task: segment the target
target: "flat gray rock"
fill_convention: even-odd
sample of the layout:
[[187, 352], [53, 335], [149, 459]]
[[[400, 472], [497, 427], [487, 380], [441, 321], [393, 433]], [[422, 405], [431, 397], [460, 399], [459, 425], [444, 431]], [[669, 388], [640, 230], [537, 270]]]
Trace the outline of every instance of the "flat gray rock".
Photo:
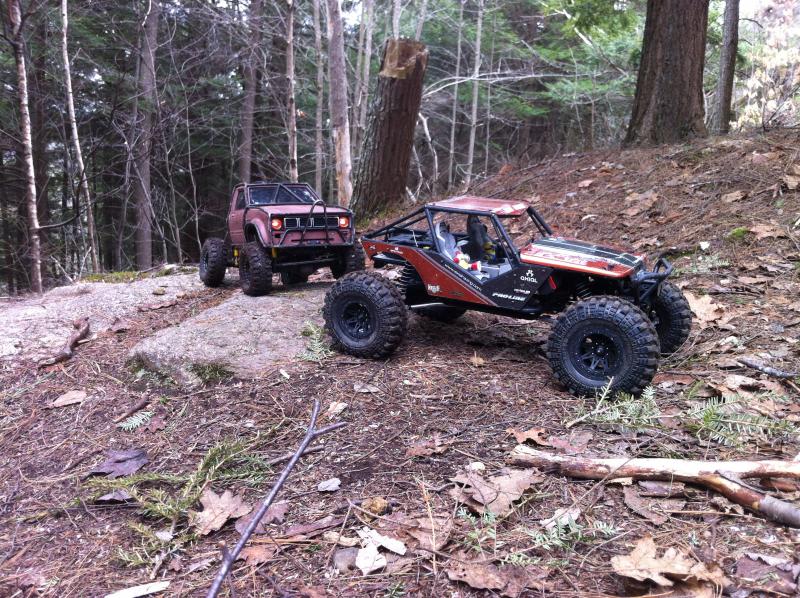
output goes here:
[[171, 377], [181, 384], [192, 386], [201, 381], [198, 371], [211, 368], [221, 371], [226, 370], [241, 378], [258, 378], [277, 364], [294, 362], [305, 351], [308, 339], [301, 334], [306, 322], [319, 325], [323, 323], [321, 311], [328, 283], [318, 282], [285, 288], [276, 284], [274, 292], [264, 297], [249, 297], [240, 292], [224, 302], [176, 325], [162, 330], [137, 344], [129, 353], [130, 358], [138, 361], [146, 368]]

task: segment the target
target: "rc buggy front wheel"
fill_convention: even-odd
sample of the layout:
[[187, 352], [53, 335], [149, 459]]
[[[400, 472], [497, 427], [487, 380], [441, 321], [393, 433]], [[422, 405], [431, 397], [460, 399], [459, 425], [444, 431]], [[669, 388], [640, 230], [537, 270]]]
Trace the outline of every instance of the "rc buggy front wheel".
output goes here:
[[662, 355], [670, 355], [679, 349], [688, 338], [691, 330], [692, 316], [690, 305], [680, 289], [672, 283], [666, 281], [661, 283], [658, 295], [652, 302], [651, 319], [654, 324], [659, 338]]
[[393, 352], [403, 339], [407, 326], [407, 310], [402, 295], [393, 283], [375, 272], [359, 271], [346, 275], [335, 283], [326, 293], [323, 312], [327, 331], [333, 339], [335, 347], [352, 355], [369, 358], [382, 358]]
[[239, 257], [239, 268], [241, 288], [245, 294], [252, 296], [259, 296], [268, 293], [272, 288], [272, 265], [271, 260], [265, 249], [257, 242], [250, 242], [243, 247]]
[[600, 296], [577, 302], [568, 308], [555, 322], [548, 341], [547, 355], [556, 378], [576, 395], [591, 395], [599, 391], [611, 381], [611, 390], [639, 394], [652, 380], [657, 368], [659, 352], [659, 341], [655, 328], [644, 312], [631, 303], [616, 297]]
[[208, 287], [217, 287], [221, 285], [224, 279], [228, 263], [228, 249], [223, 239], [217, 238], [209, 238], [202, 244], [199, 268], [199, 276], [202, 282]]
[[338, 279], [349, 273], [364, 270], [365, 266], [365, 253], [360, 242], [356, 241], [352, 247], [347, 249], [340, 257], [338, 261], [331, 265], [331, 272], [334, 278]]

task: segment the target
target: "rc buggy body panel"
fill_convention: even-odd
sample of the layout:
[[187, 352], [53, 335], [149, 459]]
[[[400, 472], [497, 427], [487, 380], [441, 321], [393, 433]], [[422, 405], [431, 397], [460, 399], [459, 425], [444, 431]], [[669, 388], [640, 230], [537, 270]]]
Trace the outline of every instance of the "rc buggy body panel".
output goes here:
[[470, 309], [532, 320], [547, 314], [557, 314], [546, 349], [555, 377], [575, 394], [591, 394], [605, 387], [637, 394], [654, 378], [660, 354], [674, 353], [688, 338], [691, 324], [690, 308], [679, 288], [666, 281], [673, 268], [663, 257], [649, 271], [643, 256], [609, 246], [558, 237], [529, 202], [465, 196], [430, 203], [389, 224], [362, 237], [364, 251], [378, 269], [390, 265], [401, 267], [394, 279], [370, 272], [353, 273], [336, 282], [326, 295], [324, 313], [327, 329], [339, 349], [361, 357], [384, 357], [396, 349], [405, 334], [408, 309], [441, 322], [452, 322]]

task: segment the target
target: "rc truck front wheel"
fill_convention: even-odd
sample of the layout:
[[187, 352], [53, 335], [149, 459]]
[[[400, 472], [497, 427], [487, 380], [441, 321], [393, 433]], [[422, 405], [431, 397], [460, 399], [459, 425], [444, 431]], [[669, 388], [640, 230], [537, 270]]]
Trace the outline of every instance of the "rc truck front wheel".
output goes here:
[[336, 348], [358, 357], [375, 358], [382, 358], [393, 352], [403, 339], [407, 326], [407, 310], [401, 293], [391, 281], [374, 272], [359, 271], [348, 274], [336, 282], [326, 294], [323, 310], [326, 330], [332, 338]]
[[600, 296], [577, 302], [568, 308], [555, 322], [548, 341], [547, 355], [556, 378], [576, 395], [592, 395], [599, 391], [611, 381], [611, 391], [621, 391], [637, 395], [651, 382], [657, 368], [659, 352], [659, 341], [655, 328], [644, 312], [631, 303], [616, 297]]
[[259, 296], [268, 293], [272, 288], [272, 265], [271, 260], [265, 249], [257, 242], [252, 242], [245, 245], [242, 249], [239, 258], [239, 268], [241, 288], [245, 294], [252, 296]]
[[208, 287], [217, 287], [221, 285], [224, 279], [228, 263], [228, 249], [223, 239], [213, 237], [206, 239], [202, 246], [199, 267], [199, 276], [202, 282]]
[[692, 316], [690, 305], [680, 289], [672, 283], [666, 281], [661, 283], [658, 295], [652, 302], [651, 319], [654, 324], [659, 338], [662, 355], [670, 355], [679, 349], [688, 338], [691, 330]]
[[331, 265], [331, 272], [334, 278], [338, 279], [349, 273], [364, 270], [365, 266], [365, 253], [360, 242], [356, 241], [352, 247], [347, 249], [340, 257], [338, 261]]

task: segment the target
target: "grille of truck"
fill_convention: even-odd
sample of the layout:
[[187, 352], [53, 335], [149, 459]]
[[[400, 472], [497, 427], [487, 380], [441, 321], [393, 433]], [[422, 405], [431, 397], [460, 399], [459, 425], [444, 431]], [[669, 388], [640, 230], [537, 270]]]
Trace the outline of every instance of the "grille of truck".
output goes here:
[[[285, 229], [302, 228], [306, 226], [306, 222], [308, 219], [308, 229], [320, 229], [325, 228], [325, 216], [315, 216], [311, 217], [288, 217], [284, 218]], [[339, 220], [337, 216], [328, 216], [327, 219], [328, 228], [337, 228]]]

